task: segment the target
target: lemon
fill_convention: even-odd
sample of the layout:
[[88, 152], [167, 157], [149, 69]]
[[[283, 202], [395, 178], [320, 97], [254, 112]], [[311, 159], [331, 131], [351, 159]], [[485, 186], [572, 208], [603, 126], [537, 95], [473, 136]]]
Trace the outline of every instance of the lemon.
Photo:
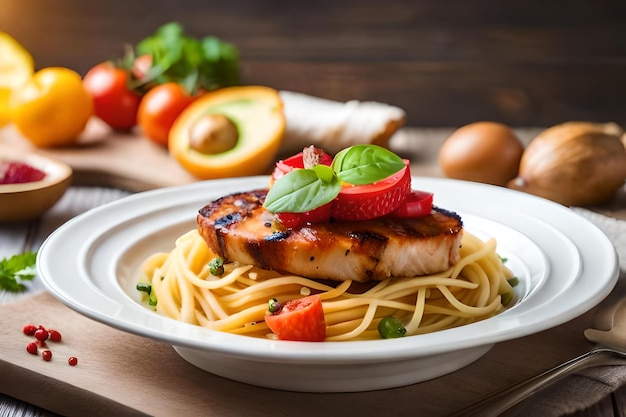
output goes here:
[[30, 53], [18, 42], [8, 34], [4, 32], [0, 32], [0, 127], [6, 124], [10, 121], [9, 112], [9, 100], [12, 91], [19, 88], [23, 85], [30, 79], [34, 72], [34, 62]]

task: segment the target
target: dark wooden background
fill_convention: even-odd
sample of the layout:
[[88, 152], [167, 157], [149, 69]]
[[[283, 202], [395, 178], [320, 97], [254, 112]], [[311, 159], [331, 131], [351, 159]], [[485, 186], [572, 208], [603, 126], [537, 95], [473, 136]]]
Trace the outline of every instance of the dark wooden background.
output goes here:
[[90, 66], [108, 58], [120, 56], [125, 43], [135, 43], [168, 21], [178, 21], [194, 36], [214, 35], [233, 43], [241, 50], [243, 82], [294, 90], [341, 101], [353, 99], [382, 101], [405, 108], [410, 126], [454, 126], [485, 119], [496, 120], [514, 125], [543, 126], [574, 119], [614, 121], [626, 126], [626, 0], [509, 0], [505, 1], [481, 0], [452, 1], [438, 0], [319, 0], [299, 1], [277, 0], [103, 0], [0, 0], [0, 29], [13, 35], [33, 53], [37, 67], [58, 65], [70, 67], [84, 74]]

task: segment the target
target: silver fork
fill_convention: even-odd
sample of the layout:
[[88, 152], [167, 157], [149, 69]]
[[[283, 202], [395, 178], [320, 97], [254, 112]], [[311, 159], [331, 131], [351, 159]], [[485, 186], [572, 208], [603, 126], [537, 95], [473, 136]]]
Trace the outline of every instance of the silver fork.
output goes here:
[[594, 328], [585, 329], [584, 336], [592, 342], [597, 343], [591, 350], [553, 368], [495, 392], [468, 406], [449, 415], [449, 417], [496, 416], [517, 404], [542, 389], [554, 383], [564, 377], [582, 369], [600, 365], [626, 365], [626, 298], [624, 298], [611, 307], [600, 311], [598, 315], [594, 320]]

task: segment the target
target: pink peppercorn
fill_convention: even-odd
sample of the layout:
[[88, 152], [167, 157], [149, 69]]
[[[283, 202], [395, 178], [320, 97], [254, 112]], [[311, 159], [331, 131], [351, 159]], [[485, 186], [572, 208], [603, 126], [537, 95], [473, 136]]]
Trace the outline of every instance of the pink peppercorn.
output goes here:
[[31, 342], [27, 344], [26, 348], [27, 352], [31, 354], [36, 355], [38, 351], [38, 348], [37, 343], [33, 342]]

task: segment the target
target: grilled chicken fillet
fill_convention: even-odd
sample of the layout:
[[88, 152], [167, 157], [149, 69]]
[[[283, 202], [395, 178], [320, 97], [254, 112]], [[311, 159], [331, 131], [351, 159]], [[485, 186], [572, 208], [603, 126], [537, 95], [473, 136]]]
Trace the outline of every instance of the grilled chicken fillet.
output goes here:
[[446, 270], [458, 261], [463, 229], [462, 221], [456, 214], [435, 208], [431, 215], [415, 218], [396, 218], [388, 216], [367, 221], [337, 222], [315, 224], [299, 228], [279, 230], [274, 226], [274, 216], [262, 207], [267, 191], [263, 189], [229, 195], [221, 198], [200, 209], [197, 218], [199, 232], [213, 252], [227, 261], [253, 265], [287, 274], [293, 274], [318, 279], [366, 281], [384, 279], [390, 277], [411, 277], [440, 272]]

